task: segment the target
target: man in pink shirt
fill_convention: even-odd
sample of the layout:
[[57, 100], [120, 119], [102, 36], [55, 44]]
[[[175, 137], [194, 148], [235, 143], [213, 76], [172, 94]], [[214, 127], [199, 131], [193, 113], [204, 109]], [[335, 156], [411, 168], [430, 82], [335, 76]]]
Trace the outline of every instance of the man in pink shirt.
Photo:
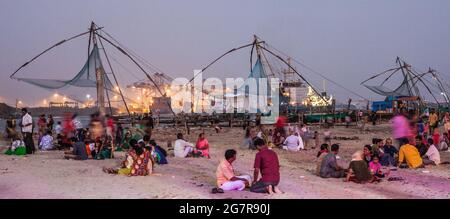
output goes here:
[[394, 138], [398, 141], [396, 142], [401, 142], [400, 140], [405, 138], [409, 139], [412, 135], [409, 124], [409, 122], [405, 115], [406, 113], [406, 109], [402, 108], [404, 109], [401, 109], [401, 113], [395, 116], [392, 120], [392, 126]]
[[217, 187], [225, 191], [236, 190], [242, 191], [244, 189], [248, 186], [251, 179], [250, 175], [235, 176], [234, 169], [232, 164], [236, 159], [236, 152], [234, 149], [230, 149], [225, 152], [225, 159], [221, 161], [216, 171], [217, 183]]

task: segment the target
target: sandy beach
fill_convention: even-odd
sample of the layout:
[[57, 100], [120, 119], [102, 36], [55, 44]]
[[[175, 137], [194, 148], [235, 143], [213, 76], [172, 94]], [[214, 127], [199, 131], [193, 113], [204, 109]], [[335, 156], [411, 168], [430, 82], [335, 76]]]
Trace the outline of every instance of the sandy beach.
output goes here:
[[[34, 155], [21, 157], [0, 155], [0, 198], [5, 199], [36, 198], [106, 198], [169, 199], [185, 198], [192, 199], [264, 199], [343, 198], [358, 199], [362, 198], [377, 199], [418, 198], [445, 199], [450, 198], [450, 165], [444, 165], [415, 170], [401, 169], [391, 172], [391, 177], [403, 177], [404, 181], [396, 181], [390, 182], [386, 180], [376, 184], [360, 184], [345, 182], [341, 179], [322, 179], [312, 174], [315, 168], [317, 149], [312, 149], [309, 145], [306, 151], [296, 152], [290, 152], [274, 149], [279, 157], [281, 168], [281, 179], [280, 188], [286, 193], [273, 195], [256, 194], [248, 191], [235, 191], [222, 194], [210, 194], [211, 189], [215, 186], [215, 170], [226, 149], [233, 148], [238, 151], [238, 157], [234, 165], [236, 172], [252, 174], [255, 151], [239, 149], [243, 137], [243, 128], [223, 128], [222, 133], [216, 134], [212, 128], [205, 128], [206, 136], [211, 144], [211, 159], [201, 158], [188, 158], [184, 159], [169, 157], [169, 165], [155, 166], [155, 172], [162, 175], [139, 177], [133, 177], [109, 175], [102, 172], [102, 166], [110, 167], [117, 166], [124, 157], [124, 152], [115, 152], [115, 159], [78, 161], [72, 160], [64, 160], [62, 151], [39, 152]], [[390, 137], [390, 126], [386, 125], [369, 126], [369, 131], [362, 133], [355, 127], [338, 127], [332, 130], [334, 136], [347, 137], [357, 136], [361, 140], [347, 140], [333, 141], [341, 144], [339, 163], [347, 168], [352, 153], [357, 150], [361, 150], [364, 144], [370, 143], [373, 137]], [[165, 128], [155, 130], [154, 139], [165, 148], [167, 141], [175, 140], [176, 128]], [[189, 141], [194, 142], [201, 128], [192, 128], [191, 134], [186, 136]], [[450, 161], [450, 152], [441, 152], [441, 161]], [[3, 153], [6, 148], [2, 142], [0, 149]]]

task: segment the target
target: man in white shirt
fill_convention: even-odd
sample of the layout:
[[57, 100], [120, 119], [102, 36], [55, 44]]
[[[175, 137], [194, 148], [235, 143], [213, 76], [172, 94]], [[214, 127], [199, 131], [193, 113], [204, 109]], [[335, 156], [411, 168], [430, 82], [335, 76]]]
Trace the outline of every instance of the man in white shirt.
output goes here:
[[77, 113], [72, 116], [72, 122], [74, 127], [76, 131], [76, 136], [77, 140], [82, 141], [84, 141], [83, 129], [83, 125], [78, 117]]
[[39, 144], [39, 148], [42, 150], [46, 151], [49, 150], [53, 150], [53, 140], [52, 133], [51, 131], [47, 131], [46, 135], [43, 136]]
[[175, 157], [179, 157], [184, 158], [186, 157], [193, 152], [194, 148], [194, 145], [184, 140], [183, 137], [182, 133], [178, 133], [177, 136], [177, 140], [175, 141], [174, 148], [174, 153]]
[[426, 153], [422, 158], [423, 164], [426, 165], [438, 165], [442, 162], [440, 160], [440, 156], [439, 152], [434, 144], [433, 139], [428, 139], [428, 149]]
[[283, 149], [291, 151], [299, 151], [302, 147], [303, 149], [303, 142], [300, 136], [296, 135], [293, 131], [290, 131], [290, 136], [288, 136], [284, 142], [284, 144]]
[[32, 127], [33, 121], [31, 116], [28, 112], [26, 108], [23, 108], [22, 111], [22, 118], [21, 123], [20, 125], [26, 148], [26, 150], [27, 154], [31, 154], [35, 152], [35, 148], [33, 139], [32, 134]]

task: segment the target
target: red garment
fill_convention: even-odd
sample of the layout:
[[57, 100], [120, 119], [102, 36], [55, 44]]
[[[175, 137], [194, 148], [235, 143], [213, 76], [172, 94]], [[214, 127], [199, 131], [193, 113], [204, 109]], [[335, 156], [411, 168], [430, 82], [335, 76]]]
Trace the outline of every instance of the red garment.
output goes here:
[[45, 118], [39, 118], [38, 122], [38, 126], [40, 129], [44, 129], [46, 126], [46, 122]]
[[196, 148], [202, 153], [202, 156], [207, 157], [209, 157], [209, 144], [207, 139], [205, 138], [202, 140], [198, 140], [196, 144]]
[[151, 156], [149, 151], [145, 150], [141, 155], [134, 154], [130, 155], [133, 157], [133, 163], [131, 173], [130, 175], [133, 176], [144, 176], [148, 175], [151, 170], [148, 169], [148, 163], [152, 161], [150, 161], [150, 156]]
[[68, 138], [72, 137], [75, 130], [75, 128], [72, 122], [72, 115], [70, 114], [66, 114], [63, 121], [62, 126], [63, 129], [62, 130], [63, 134]]
[[283, 128], [285, 125], [287, 120], [285, 116], [279, 116], [275, 124], [275, 127], [278, 128]]
[[436, 146], [438, 146], [440, 142], [440, 134], [438, 133], [434, 133], [432, 139], [433, 137], [433, 144]]
[[258, 152], [255, 157], [254, 168], [256, 168], [260, 169], [262, 176], [261, 180], [264, 182], [279, 183], [280, 179], [279, 167], [279, 163], [277, 155], [274, 151], [267, 148], [265, 148]]
[[107, 121], [107, 127], [109, 127], [113, 129], [114, 127], [114, 123], [112, 118], [109, 118]]

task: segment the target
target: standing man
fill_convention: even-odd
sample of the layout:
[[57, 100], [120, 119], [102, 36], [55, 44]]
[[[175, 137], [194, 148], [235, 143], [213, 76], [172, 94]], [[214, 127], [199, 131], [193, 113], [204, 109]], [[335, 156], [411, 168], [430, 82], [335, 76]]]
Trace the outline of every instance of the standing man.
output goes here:
[[26, 108], [22, 108], [22, 118], [20, 126], [21, 128], [22, 134], [24, 138], [24, 142], [26, 147], [26, 153], [29, 154], [34, 154], [35, 152], [35, 148], [33, 139], [32, 134], [32, 125], [33, 121], [31, 116], [28, 112]]
[[53, 131], [54, 122], [52, 114], [50, 114], [48, 115], [47, 124], [47, 131]]
[[431, 112], [429, 116], [429, 127], [430, 131], [429, 133], [431, 136], [434, 132], [434, 129], [437, 128], [438, 124], [438, 115], [436, 113], [434, 108], [430, 110], [432, 111]]
[[[255, 155], [254, 170], [254, 176], [251, 188], [250, 189], [251, 192], [260, 193], [267, 193], [271, 194], [275, 192], [276, 193], [282, 193], [277, 187], [280, 181], [279, 164], [277, 155], [274, 151], [269, 149], [263, 139], [258, 138], [253, 142], [259, 152]], [[262, 177], [258, 180], [260, 171]]]

